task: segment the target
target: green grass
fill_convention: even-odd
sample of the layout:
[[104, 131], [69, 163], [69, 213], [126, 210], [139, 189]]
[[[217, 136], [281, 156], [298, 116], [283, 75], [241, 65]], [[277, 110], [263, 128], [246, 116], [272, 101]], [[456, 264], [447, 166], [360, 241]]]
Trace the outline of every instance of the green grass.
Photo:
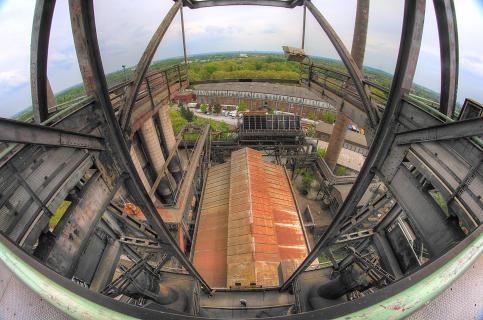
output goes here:
[[180, 112], [180, 111], [175, 108], [171, 107], [169, 110], [169, 112], [172, 124], [173, 129], [175, 134], [178, 134], [184, 126], [188, 124], [188, 121], [184, 118], [182, 116]]
[[318, 148], [317, 150], [317, 154], [321, 157], [325, 157], [327, 149], [326, 151], [326, 148]]
[[[221, 135], [222, 138], [227, 138], [231, 135], [230, 130], [230, 126], [226, 122], [222, 121], [218, 121], [211, 119], [206, 118], [198, 117], [194, 114], [192, 123], [199, 125], [210, 125], [213, 134]], [[172, 124], [175, 134], [178, 134], [184, 126], [188, 124], [188, 121], [182, 117], [181, 113], [177, 108], [171, 107], [169, 111]], [[200, 133], [193, 133], [189, 132], [184, 134], [184, 140], [189, 141], [195, 141], [198, 137]]]
[[336, 170], [335, 171], [335, 175], [338, 176], [342, 176], [346, 175], [346, 171], [347, 169], [345, 167], [341, 166], [337, 166]]

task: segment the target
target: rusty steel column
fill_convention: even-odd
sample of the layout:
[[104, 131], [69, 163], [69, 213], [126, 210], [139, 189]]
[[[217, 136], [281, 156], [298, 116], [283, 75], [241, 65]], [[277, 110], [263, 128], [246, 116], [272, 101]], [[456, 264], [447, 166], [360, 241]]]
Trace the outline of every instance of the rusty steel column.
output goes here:
[[[369, 12], [369, 4], [370, 0], [357, 0], [357, 5], [356, 18], [351, 53], [353, 59], [362, 74], [366, 43]], [[333, 171], [336, 166], [338, 158], [343, 147], [344, 140], [349, 122], [349, 120], [342, 111], [337, 113], [335, 125], [330, 139], [325, 158], [329, 168]]]
[[350, 122], [349, 118], [342, 112], [338, 112], [335, 124], [333, 128], [331, 136], [330, 135], [327, 151], [325, 156], [325, 160], [327, 164], [332, 171], [335, 169], [337, 162], [339, 156], [342, 149], [345, 137], [347, 130], [347, 126]]
[[55, 6], [55, 0], [38, 0], [35, 7], [33, 24], [32, 29], [30, 52], [30, 69], [31, 89], [33, 116], [35, 123], [39, 124], [48, 119], [47, 67], [49, 42], [51, 25]]
[[89, 59], [85, 42], [82, 40], [85, 38], [84, 31], [85, 30], [80, 14], [80, 7], [79, 2], [83, 0], [69, 0], [69, 8], [72, 32], [79, 66], [85, 89], [86, 95], [90, 96], [94, 93], [95, 89], [92, 69], [91, 68], [89, 63]]
[[356, 64], [362, 72], [366, 45], [367, 32], [368, 26], [369, 8], [369, 4], [370, 0], [357, 0], [357, 4], [356, 19], [354, 28], [354, 32], [352, 45], [351, 54]]

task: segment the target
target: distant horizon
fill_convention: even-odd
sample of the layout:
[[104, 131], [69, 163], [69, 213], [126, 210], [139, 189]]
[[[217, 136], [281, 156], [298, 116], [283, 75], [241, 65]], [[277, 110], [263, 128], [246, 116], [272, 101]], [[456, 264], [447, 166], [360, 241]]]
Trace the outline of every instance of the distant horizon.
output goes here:
[[[258, 51], [250, 50], [236, 50], [232, 51], [223, 51], [207, 52], [192, 54], [187, 55], [189, 61], [189, 57], [204, 56], [209, 56], [223, 54], [246, 54], [275, 55], [284, 55], [283, 51], [278, 51], [262, 50]], [[82, 86], [84, 84], [80, 82], [71, 86], [58, 91], [53, 93], [56, 97], [61, 94], [68, 91]], [[335, 62], [345, 66], [340, 59], [314, 55], [308, 55], [313, 58]], [[181, 55], [175, 56], [161, 59], [153, 60], [151, 65], [165, 61], [178, 59], [183, 60], [185, 56]], [[363, 68], [380, 72], [391, 78], [393, 77], [393, 74], [381, 69], [366, 65], [363, 65]], [[14, 118], [27, 112], [32, 109], [32, 105], [30, 105], [10, 116]], [[428, 91], [437, 96], [441, 96], [439, 93], [429, 88], [414, 82], [412, 86], [417, 86], [422, 88]], [[123, 71], [119, 69], [114, 71], [106, 73], [105, 76], [112, 74]], [[136, 65], [126, 66], [126, 69], [133, 69]], [[462, 102], [457, 101], [457, 105], [458, 104], [462, 105]]]

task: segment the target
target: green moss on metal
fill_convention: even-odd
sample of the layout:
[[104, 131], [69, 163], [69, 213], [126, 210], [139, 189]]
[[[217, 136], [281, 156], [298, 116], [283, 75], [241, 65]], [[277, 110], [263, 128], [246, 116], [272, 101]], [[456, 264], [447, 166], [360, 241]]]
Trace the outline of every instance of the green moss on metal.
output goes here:
[[[409, 315], [427, 303], [444, 290], [472, 264], [483, 251], [483, 234], [481, 234], [456, 256], [436, 271], [407, 289], [392, 296], [382, 302], [345, 316], [339, 319], [400, 319]], [[59, 285], [33, 268], [17, 256], [2, 243], [0, 243], [0, 258], [14, 274], [35, 292], [48, 302], [72, 317], [78, 319], [136, 319], [99, 305], [78, 295]]]

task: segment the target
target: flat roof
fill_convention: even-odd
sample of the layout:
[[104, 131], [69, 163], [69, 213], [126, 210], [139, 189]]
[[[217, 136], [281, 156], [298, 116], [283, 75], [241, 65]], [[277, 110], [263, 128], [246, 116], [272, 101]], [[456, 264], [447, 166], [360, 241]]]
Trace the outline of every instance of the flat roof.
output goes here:
[[233, 152], [229, 162], [209, 168], [206, 189], [204, 193], [194, 248], [194, 265], [211, 287], [275, 287], [288, 278], [308, 254], [305, 237], [288, 179], [283, 167], [264, 161], [260, 152], [247, 148]]
[[212, 83], [200, 84], [193, 86], [198, 90], [218, 90], [246, 92], [255, 92], [269, 94], [302, 98], [306, 99], [326, 101], [319, 96], [305, 87], [263, 82], [224, 82], [222, 83]]

